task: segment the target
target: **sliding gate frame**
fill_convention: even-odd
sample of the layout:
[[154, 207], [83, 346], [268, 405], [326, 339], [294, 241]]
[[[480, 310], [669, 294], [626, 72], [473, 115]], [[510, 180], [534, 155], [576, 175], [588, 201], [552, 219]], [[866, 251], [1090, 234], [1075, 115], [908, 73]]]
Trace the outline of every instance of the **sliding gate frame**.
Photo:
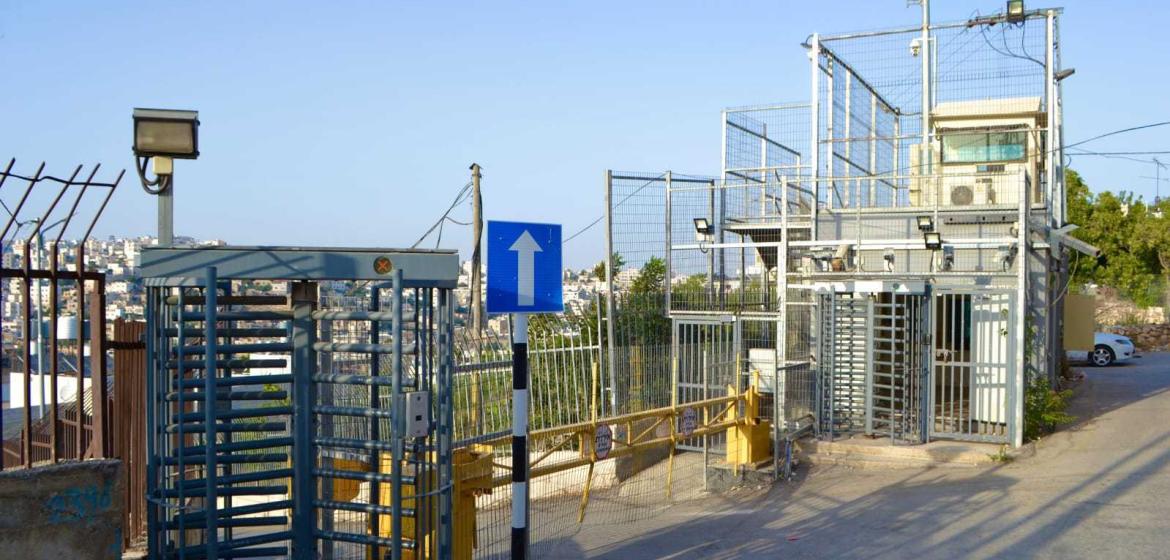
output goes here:
[[[147, 286], [148, 412], [148, 554], [155, 559], [274, 557], [309, 559], [342, 557], [402, 559], [409, 550], [414, 558], [451, 558], [452, 459], [453, 290], [458, 278], [458, 255], [453, 251], [217, 247], [213, 248], [143, 250], [142, 269]], [[318, 281], [365, 281], [370, 289], [369, 309], [318, 309]], [[289, 297], [232, 295], [231, 280], [287, 280]], [[339, 370], [334, 355], [359, 355], [357, 371]], [[345, 340], [343, 325], [360, 323], [367, 340]], [[368, 485], [367, 498], [334, 495], [346, 486]], [[279, 372], [239, 376], [240, 368], [271, 367]], [[232, 503], [239, 496], [262, 496], [258, 503]], [[272, 353], [278, 358], [252, 359], [252, 352]], [[381, 292], [389, 291], [388, 310], [380, 301]]]
[[[742, 390], [741, 353], [741, 322], [731, 315], [696, 315], [672, 316], [672, 384], [671, 405], [684, 407], [689, 403], [727, 395], [727, 386], [734, 386], [737, 395]], [[707, 485], [707, 471], [711, 453], [721, 456], [726, 456], [726, 433], [684, 439], [674, 447], [679, 450], [703, 452], [704, 484]], [[697, 418], [696, 425], [705, 425], [709, 418]], [[682, 426], [676, 426], [676, 431], [685, 431]], [[704, 407], [701, 414], [709, 413]]]
[[929, 388], [928, 422], [929, 438], [1011, 444], [1018, 428], [1015, 413], [1020, 390], [1015, 381], [1018, 348], [1014, 332], [1017, 328], [1018, 298], [1015, 290], [1008, 288], [978, 288], [935, 286], [931, 298], [930, 323], [933, 336]]

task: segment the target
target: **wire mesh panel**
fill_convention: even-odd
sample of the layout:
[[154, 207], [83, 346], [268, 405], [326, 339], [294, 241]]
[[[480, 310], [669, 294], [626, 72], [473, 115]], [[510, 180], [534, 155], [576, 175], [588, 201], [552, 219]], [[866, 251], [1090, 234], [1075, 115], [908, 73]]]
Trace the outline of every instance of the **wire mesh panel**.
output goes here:
[[818, 155], [822, 205], [831, 209], [929, 205], [912, 197], [923, 176], [1026, 170], [1035, 203], [1049, 200], [1049, 182], [1061, 180], [1049, 171], [1061, 165], [1052, 154], [1050, 118], [1053, 113], [1049, 40], [1056, 40], [1044, 13], [1033, 13], [1023, 19], [1009, 21], [1001, 16], [975, 17], [964, 23], [933, 24], [925, 44], [920, 28], [822, 37], [817, 42], [818, 63], [817, 88]]
[[1008, 334], [1012, 325], [1014, 293], [1006, 291], [939, 290], [933, 295], [933, 362], [930, 395], [930, 436], [1007, 443], [1010, 437], [1009, 416], [1015, 392], [1010, 385], [1012, 369], [1012, 339]]

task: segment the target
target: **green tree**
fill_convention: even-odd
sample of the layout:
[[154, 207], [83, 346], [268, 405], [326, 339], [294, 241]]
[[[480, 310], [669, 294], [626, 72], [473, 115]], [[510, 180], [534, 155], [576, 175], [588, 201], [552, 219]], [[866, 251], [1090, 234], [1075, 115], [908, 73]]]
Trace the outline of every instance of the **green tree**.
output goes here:
[[1117, 288], [1121, 293], [1143, 307], [1157, 304], [1160, 299], [1160, 278], [1165, 267], [1160, 263], [1155, 242], [1149, 242], [1144, 238], [1151, 236], [1151, 230], [1157, 227], [1158, 220], [1140, 198], [1128, 192], [1115, 193], [1107, 191], [1094, 195], [1080, 176], [1070, 169], [1066, 174], [1066, 190], [1070, 222], [1080, 225], [1073, 235], [1100, 248], [1105, 259], [1100, 263], [1087, 262], [1078, 256], [1073, 281], [1079, 283], [1092, 282]]
[[[611, 257], [611, 266], [615, 274], [622, 269], [625, 264], [624, 259], [621, 254], [614, 252]], [[605, 267], [605, 261], [601, 260], [592, 270], [593, 276], [599, 279], [604, 279], [606, 274]]]

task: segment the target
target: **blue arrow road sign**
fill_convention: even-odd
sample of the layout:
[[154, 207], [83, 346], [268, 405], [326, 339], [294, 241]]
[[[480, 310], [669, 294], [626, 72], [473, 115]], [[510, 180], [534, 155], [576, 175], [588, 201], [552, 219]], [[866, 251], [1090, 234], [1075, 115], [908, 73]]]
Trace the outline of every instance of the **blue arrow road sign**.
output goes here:
[[487, 229], [487, 289], [486, 308], [488, 313], [553, 313], [563, 311], [561, 231], [561, 225], [494, 221], [489, 221]]

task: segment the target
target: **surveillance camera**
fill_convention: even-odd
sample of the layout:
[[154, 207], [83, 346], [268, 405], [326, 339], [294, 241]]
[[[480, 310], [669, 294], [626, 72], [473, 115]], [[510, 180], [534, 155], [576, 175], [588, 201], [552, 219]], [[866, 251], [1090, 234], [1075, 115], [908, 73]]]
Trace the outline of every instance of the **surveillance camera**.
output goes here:
[[919, 56], [921, 49], [921, 38], [914, 38], [910, 43], [910, 51], [912, 56], [915, 57]]

